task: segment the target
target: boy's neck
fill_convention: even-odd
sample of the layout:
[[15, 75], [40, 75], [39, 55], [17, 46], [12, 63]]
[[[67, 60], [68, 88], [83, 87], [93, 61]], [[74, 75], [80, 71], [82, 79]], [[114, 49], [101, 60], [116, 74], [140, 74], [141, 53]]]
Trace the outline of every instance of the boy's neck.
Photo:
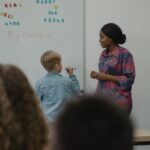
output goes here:
[[58, 71], [52, 70], [53, 71], [49, 71], [49, 73], [60, 73]]

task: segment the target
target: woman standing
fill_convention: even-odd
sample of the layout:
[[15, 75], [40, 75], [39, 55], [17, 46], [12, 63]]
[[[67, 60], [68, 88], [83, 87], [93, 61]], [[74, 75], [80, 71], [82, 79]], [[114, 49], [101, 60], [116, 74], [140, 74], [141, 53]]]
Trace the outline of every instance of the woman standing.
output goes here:
[[97, 79], [98, 81], [96, 93], [98, 94], [102, 94], [111, 96], [115, 97], [117, 103], [123, 107], [127, 112], [129, 114], [130, 114], [132, 107], [132, 94], [131, 92], [135, 77], [135, 69], [133, 57], [130, 51], [125, 48], [119, 45], [125, 43], [126, 39], [126, 35], [122, 33], [122, 32], [121, 28], [117, 25], [113, 23], [108, 23], [103, 26], [100, 31], [99, 37], [99, 41], [101, 45], [104, 49], [100, 57], [98, 66], [99, 70], [99, 72], [95, 71], [91, 71], [91, 78], [93, 79]]

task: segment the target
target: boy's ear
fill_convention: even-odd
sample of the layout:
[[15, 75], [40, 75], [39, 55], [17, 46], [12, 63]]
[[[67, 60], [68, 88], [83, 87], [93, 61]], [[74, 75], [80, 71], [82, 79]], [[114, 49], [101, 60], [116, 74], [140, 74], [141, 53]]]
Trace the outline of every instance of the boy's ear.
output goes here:
[[60, 65], [57, 63], [54, 65], [57, 67]]
[[54, 68], [57, 70], [59, 68], [59, 64], [57, 63], [56, 63]]

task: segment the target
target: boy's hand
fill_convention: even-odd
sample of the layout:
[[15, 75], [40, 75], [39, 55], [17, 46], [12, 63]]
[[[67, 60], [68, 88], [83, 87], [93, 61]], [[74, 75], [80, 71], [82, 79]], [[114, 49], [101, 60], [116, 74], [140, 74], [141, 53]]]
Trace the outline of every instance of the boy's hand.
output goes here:
[[73, 75], [73, 71], [75, 69], [69, 66], [65, 68], [66, 72], [70, 75]]

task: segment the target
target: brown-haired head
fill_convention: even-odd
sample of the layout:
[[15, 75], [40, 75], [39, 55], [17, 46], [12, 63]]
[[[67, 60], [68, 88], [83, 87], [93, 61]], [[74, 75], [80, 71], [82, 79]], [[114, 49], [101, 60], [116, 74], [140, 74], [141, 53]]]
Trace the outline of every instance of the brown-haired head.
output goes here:
[[17, 67], [13, 65], [0, 65], [0, 119], [0, 148], [4, 150], [42, 150], [44, 146], [47, 142], [47, 133], [48, 135], [47, 126], [41, 110], [38, 103], [37, 97], [36, 97], [32, 88], [27, 78], [23, 72]]

